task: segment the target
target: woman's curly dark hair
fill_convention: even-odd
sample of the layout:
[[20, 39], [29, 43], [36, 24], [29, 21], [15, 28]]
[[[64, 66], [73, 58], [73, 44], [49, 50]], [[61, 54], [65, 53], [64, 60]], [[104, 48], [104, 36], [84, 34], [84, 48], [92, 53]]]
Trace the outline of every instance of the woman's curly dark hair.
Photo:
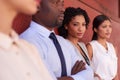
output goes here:
[[65, 28], [64, 26], [69, 24], [69, 23], [75, 16], [80, 15], [84, 16], [86, 24], [86, 29], [90, 21], [90, 19], [86, 11], [80, 8], [69, 7], [67, 8], [66, 9], [64, 13], [64, 19], [62, 24], [63, 25], [59, 27], [58, 30], [59, 35], [65, 38], [68, 36], [68, 32]]

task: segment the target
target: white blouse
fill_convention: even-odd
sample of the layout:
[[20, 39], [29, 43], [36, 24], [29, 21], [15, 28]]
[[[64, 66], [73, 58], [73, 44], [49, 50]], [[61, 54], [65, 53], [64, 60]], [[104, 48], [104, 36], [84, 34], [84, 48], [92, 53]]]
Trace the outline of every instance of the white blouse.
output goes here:
[[[82, 42], [78, 42], [79, 47], [83, 50], [88, 59], [88, 61], [91, 59], [89, 58], [87, 49], [84, 43]], [[84, 57], [81, 55], [79, 51], [76, 47], [71, 41], [67, 40], [68, 41], [72, 44], [76, 52], [76, 53], [79, 57], [79, 58], [85, 62], [86, 62]], [[89, 61], [89, 63], [90, 63], [90, 62]]]
[[95, 41], [91, 41], [90, 43], [92, 47], [93, 51], [93, 56], [91, 64], [92, 64], [92, 69], [93, 67], [94, 72], [100, 76], [102, 80], [111, 80], [116, 76], [117, 70], [117, 58], [115, 50], [112, 44], [108, 42], [107, 43], [108, 50], [107, 50], [98, 42], [94, 40]]
[[30, 44], [23, 40], [19, 39], [17, 34], [13, 31], [9, 34], [12, 36], [9, 36], [0, 32], [0, 80], [53, 80], [46, 67], [43, 62], [43, 61], [39, 55], [39, 54], [34, 46]]

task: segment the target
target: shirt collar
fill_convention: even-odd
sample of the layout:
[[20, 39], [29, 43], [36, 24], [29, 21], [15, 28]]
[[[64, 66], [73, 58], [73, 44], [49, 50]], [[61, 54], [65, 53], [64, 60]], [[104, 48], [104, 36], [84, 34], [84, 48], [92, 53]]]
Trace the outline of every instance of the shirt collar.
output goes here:
[[15, 43], [17, 39], [18, 41], [18, 36], [16, 32], [12, 30], [10, 34], [10, 36], [0, 32], [0, 47], [5, 48], [3, 49], [7, 49], [10, 48], [14, 41]]
[[34, 30], [38, 33], [45, 37], [49, 37], [50, 33], [55, 31], [53, 30], [51, 31], [49, 30], [43, 26], [33, 21], [31, 21], [30, 28], [34, 28], [31, 30]]

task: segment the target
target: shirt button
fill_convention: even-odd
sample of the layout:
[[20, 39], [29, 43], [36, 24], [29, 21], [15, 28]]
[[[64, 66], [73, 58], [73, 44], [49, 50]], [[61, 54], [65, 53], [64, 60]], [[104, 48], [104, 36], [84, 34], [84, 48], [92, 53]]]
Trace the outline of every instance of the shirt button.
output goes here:
[[31, 76], [31, 73], [29, 72], [26, 73], [27, 76]]
[[16, 55], [19, 55], [19, 52], [16, 52]]

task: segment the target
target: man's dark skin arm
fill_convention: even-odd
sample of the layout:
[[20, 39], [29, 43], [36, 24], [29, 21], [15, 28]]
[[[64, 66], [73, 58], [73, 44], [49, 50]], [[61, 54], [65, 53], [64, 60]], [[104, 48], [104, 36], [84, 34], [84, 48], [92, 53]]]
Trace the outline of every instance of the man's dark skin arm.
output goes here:
[[72, 69], [71, 74], [73, 75], [81, 71], [86, 69], [85, 64], [82, 60], [80, 61], [76, 61], [76, 62]]
[[69, 76], [67, 76], [63, 77], [57, 78], [57, 80], [75, 80], [73, 78]]
[[[72, 69], [71, 74], [73, 75], [81, 71], [87, 69], [85, 68], [85, 64], [82, 60], [80, 61], [76, 61], [76, 62]], [[66, 76], [62, 77], [56, 79], [58, 80], [75, 80], [71, 77], [69, 76]]]

